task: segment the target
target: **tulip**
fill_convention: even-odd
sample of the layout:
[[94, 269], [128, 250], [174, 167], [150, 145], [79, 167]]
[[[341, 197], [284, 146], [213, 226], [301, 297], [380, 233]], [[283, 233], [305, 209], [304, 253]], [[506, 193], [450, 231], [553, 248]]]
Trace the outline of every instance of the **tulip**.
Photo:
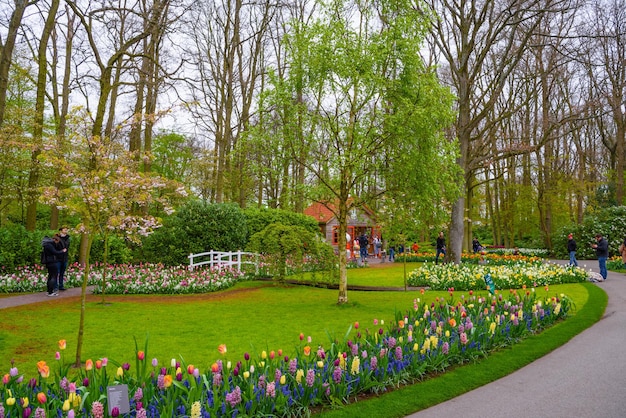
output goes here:
[[275, 357], [275, 352], [272, 350], [269, 355], [271, 360], [273, 360]]
[[191, 364], [187, 366], [187, 373], [189, 374], [193, 374], [195, 367]]
[[58, 350], [55, 354], [55, 360], [57, 360], [57, 361], [61, 359], [60, 351], [59, 353]]
[[250, 377], [250, 373], [249, 371], [245, 371], [243, 374], [243, 376], [246, 380], [247, 379]]
[[58, 341], [58, 346], [60, 350], [65, 350], [66, 348], [66, 340], [64, 339]]
[[305, 346], [303, 350], [303, 352], [305, 356], [309, 356], [311, 352], [311, 347], [309, 346]]
[[245, 352], [247, 353], [244, 353], [244, 359], [247, 361], [249, 361], [250, 357], [249, 353]]
[[261, 354], [261, 357], [264, 361], [267, 357], [267, 354], [265, 350], [263, 350]]
[[304, 335], [305, 334], [301, 333], [299, 334], [299, 338], [301, 341], [304, 340]]
[[99, 370], [102, 368], [102, 360], [96, 360], [95, 365], [96, 369]]
[[116, 376], [118, 378], [122, 378], [124, 374], [123, 368], [122, 367], [118, 367], [117, 369]]
[[70, 406], [70, 401], [71, 400], [67, 399], [63, 402], [62, 409], [65, 412], [69, 411], [71, 407]]
[[116, 407], [113, 407], [111, 411], [111, 416], [115, 418], [116, 417], [118, 417], [120, 413], [119, 409], [116, 405]]
[[4, 374], [2, 378], [2, 382], [5, 386], [6, 385], [9, 383], [10, 379], [11, 376], [8, 374]]
[[72, 409], [68, 411], [67, 418], [75, 418], [75, 413], [73, 409]]
[[137, 355], [138, 360], [143, 361], [145, 358], [145, 352], [143, 351], [139, 351], [138, 350]]
[[227, 348], [225, 344], [220, 344], [218, 347], [218, 352], [222, 355], [226, 354], [227, 350]]
[[[31, 411], [32, 412], [30, 407], [26, 407], [22, 412], [22, 418], [27, 418], [31, 415]], [[26, 397], [25, 399], [27, 399]]]
[[86, 361], [85, 368], [87, 371], [91, 371], [93, 368], [93, 361], [90, 359], [89, 359]]
[[280, 378], [280, 383], [281, 385], [285, 385], [286, 381], [286, 376], [284, 375], [283, 374]]
[[170, 365], [171, 365], [172, 368], [175, 368], [176, 366], [176, 359], [172, 358], [171, 361]]
[[28, 397], [24, 397], [21, 399], [21, 403], [23, 408], [27, 408], [29, 404], [29, 399]]
[[157, 358], [153, 358], [152, 361], [152, 365], [153, 367], [157, 367], [158, 366], [158, 362]]
[[39, 392], [37, 395], [37, 400], [40, 404], [44, 404], [47, 402], [47, 398], [45, 393], [43, 392]]
[[171, 375], [165, 375], [164, 378], [164, 387], [167, 388], [171, 387], [173, 383], [173, 379]]
[[211, 366], [211, 369], [212, 373], [216, 373], [219, 372], [219, 367], [217, 363], [213, 363]]

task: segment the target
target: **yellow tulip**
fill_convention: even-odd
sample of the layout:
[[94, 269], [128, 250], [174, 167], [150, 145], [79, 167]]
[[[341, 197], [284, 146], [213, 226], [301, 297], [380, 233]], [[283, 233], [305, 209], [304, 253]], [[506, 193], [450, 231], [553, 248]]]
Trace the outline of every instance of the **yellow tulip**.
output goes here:
[[66, 412], [70, 410], [70, 400], [68, 399], [66, 399], [63, 404], [62, 409], [65, 413]]
[[250, 373], [249, 371], [245, 371], [243, 374], [244, 378], [247, 379], [250, 377]]
[[116, 376], [119, 378], [122, 378], [124, 374], [124, 372], [122, 367], [118, 367], [117, 370]]
[[281, 375], [280, 379], [280, 383], [281, 385], [285, 385], [286, 381], [286, 377], [285, 375]]

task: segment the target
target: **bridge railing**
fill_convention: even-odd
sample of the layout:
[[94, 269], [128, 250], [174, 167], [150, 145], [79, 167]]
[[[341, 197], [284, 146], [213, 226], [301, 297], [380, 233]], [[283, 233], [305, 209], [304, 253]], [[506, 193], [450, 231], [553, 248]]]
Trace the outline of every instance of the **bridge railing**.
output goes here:
[[259, 272], [259, 254], [241, 251], [229, 252], [209, 250], [211, 251], [189, 255], [189, 269], [192, 270], [196, 267], [208, 265], [211, 268], [235, 268], [240, 271], [248, 265], [253, 266], [256, 274]]

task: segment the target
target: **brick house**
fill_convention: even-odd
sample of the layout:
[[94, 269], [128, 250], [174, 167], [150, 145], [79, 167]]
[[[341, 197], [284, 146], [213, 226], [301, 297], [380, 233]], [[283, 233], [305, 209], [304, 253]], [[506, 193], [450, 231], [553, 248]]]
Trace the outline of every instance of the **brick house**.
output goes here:
[[[374, 214], [368, 207], [364, 206], [360, 208], [352, 208], [349, 212], [347, 220], [347, 233], [351, 236], [348, 245], [351, 251], [354, 239], [364, 233], [370, 238], [370, 243], [368, 247], [368, 253], [373, 255], [374, 251], [372, 239], [375, 235], [381, 237], [380, 228], [381, 227], [377, 226]], [[321, 233], [325, 237], [327, 242], [333, 246], [337, 251], [338, 241], [337, 233], [339, 228], [339, 224], [338, 220], [333, 213], [327, 206], [334, 208], [334, 205], [326, 205], [315, 202], [304, 210], [304, 214], [313, 217], [318, 223]]]

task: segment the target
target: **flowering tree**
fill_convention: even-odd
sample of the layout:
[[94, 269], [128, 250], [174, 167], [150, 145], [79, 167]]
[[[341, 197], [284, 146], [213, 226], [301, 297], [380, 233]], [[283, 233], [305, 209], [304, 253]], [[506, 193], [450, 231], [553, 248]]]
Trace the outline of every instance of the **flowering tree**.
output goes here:
[[[148, 213], [148, 208], [156, 206], [167, 214], [172, 212], [170, 201], [173, 194], [185, 195], [184, 189], [158, 176], [140, 172], [140, 163], [134, 158], [132, 153], [125, 151], [122, 144], [110, 139], [90, 135], [84, 127], [83, 121], [89, 120], [85, 115], [78, 115], [74, 121], [73, 132], [69, 139], [71, 146], [65, 156], [58, 148], [50, 148], [42, 155], [45, 163], [57, 172], [61, 181], [62, 187], [48, 187], [43, 190], [42, 199], [46, 203], [79, 215], [81, 222], [74, 230], [83, 235], [81, 251], [84, 255], [85, 265], [81, 296], [81, 313], [76, 358], [76, 364], [80, 365], [80, 356], [82, 345], [86, 291], [90, 268], [89, 256], [94, 239], [97, 235], [103, 237], [105, 251], [104, 260], [106, 264], [107, 243], [110, 233], [120, 234], [132, 242], [139, 242], [140, 237], [150, 234], [156, 228], [160, 226], [160, 220]], [[106, 268], [103, 273], [102, 292], [103, 296], [106, 286]], [[174, 190], [174, 193], [165, 193], [166, 190]]]

